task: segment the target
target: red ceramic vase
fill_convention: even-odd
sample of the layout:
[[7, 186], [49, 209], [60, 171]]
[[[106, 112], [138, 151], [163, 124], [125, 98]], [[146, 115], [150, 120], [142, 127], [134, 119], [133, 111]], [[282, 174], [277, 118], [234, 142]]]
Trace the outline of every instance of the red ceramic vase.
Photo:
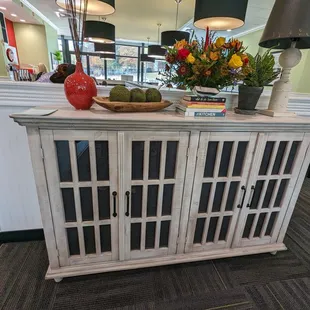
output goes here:
[[97, 90], [95, 82], [91, 77], [84, 73], [83, 68], [81, 62], [76, 62], [76, 69], [74, 73], [67, 77], [64, 83], [64, 88], [66, 97], [70, 104], [78, 110], [89, 110], [93, 103], [93, 97], [97, 95]]

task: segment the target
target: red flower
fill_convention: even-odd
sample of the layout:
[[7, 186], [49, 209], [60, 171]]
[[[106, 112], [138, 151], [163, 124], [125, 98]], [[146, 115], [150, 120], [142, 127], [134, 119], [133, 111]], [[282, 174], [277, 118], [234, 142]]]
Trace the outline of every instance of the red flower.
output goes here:
[[177, 71], [178, 75], [186, 75], [188, 73], [188, 69], [187, 66], [183, 65], [181, 65]]
[[247, 57], [243, 59], [243, 62], [246, 66], [249, 62], [249, 57], [248, 59]]
[[173, 64], [174, 63], [176, 59], [174, 55], [168, 54], [166, 56], [166, 61], [171, 64]]
[[180, 49], [178, 52], [177, 56], [177, 60], [182, 61], [184, 61], [190, 53], [190, 51], [188, 50], [183, 48], [184, 49]]

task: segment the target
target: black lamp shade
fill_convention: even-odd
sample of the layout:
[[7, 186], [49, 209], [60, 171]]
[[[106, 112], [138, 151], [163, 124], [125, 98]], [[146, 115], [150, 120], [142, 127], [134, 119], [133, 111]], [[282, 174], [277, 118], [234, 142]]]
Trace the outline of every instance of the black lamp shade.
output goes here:
[[104, 54], [100, 55], [101, 60], [102, 59], [111, 60], [115, 60], [116, 59], [116, 55], [114, 54]]
[[104, 54], [115, 54], [115, 44], [96, 43], [94, 43], [94, 48], [95, 52], [98, 52]]
[[166, 31], [161, 33], [161, 45], [164, 46], [172, 46], [177, 42], [175, 41], [180, 41], [184, 39], [188, 42], [190, 38], [190, 34], [188, 32], [182, 31]]
[[196, 0], [195, 13], [194, 22], [194, 26], [201, 29], [206, 29], [208, 26], [210, 30], [222, 30], [235, 29], [240, 27], [244, 25], [246, 13], [248, 2], [248, 0]]
[[85, 40], [98, 43], [109, 43], [107, 44], [115, 43], [115, 26], [112, 24], [104, 22], [90, 20], [85, 22]]
[[141, 54], [141, 62], [144, 62], [155, 63], [155, 58], [152, 58], [150, 57], [146, 54]]
[[[88, 0], [87, 10], [87, 14], [90, 15], [97, 15], [95, 16], [101, 15], [99, 16], [109, 15], [113, 14], [115, 11], [115, 0]], [[56, 4], [60, 7], [64, 9], [66, 9], [66, 0], [56, 0]], [[80, 1], [78, 0], [76, 2], [77, 12], [80, 12]], [[82, 9], [83, 11], [83, 6]]]
[[148, 48], [148, 56], [152, 58], [159, 59], [163, 59], [165, 58], [166, 50], [159, 45], [150, 45]]
[[310, 0], [277, 0], [275, 3], [261, 39], [259, 45], [265, 48], [286, 49], [292, 46], [292, 41], [296, 41], [296, 48], [303, 49], [310, 48]]

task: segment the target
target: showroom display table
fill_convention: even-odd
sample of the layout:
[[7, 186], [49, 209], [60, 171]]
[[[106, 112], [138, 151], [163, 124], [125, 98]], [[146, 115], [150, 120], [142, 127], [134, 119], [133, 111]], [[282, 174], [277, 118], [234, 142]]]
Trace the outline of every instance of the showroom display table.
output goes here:
[[46, 277], [60, 281], [63, 277], [188, 262], [285, 250], [283, 240], [310, 161], [310, 119], [301, 117], [289, 118], [271, 118], [263, 115], [245, 116], [228, 112], [226, 118], [197, 119], [184, 117], [174, 112], [140, 113], [113, 113], [97, 107], [89, 111], [76, 111], [69, 107], [62, 107], [49, 116], [36, 116], [17, 114], [10, 116], [22, 126], [26, 126], [50, 264]]

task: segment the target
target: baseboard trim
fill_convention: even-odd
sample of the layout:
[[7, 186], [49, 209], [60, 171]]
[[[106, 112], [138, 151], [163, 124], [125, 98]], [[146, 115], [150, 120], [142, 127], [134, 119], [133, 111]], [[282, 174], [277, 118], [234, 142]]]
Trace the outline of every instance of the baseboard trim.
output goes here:
[[43, 229], [35, 229], [33, 230], [28, 230], [14, 231], [4, 232], [0, 232], [0, 243], [16, 242], [33, 241], [44, 240], [44, 236]]

